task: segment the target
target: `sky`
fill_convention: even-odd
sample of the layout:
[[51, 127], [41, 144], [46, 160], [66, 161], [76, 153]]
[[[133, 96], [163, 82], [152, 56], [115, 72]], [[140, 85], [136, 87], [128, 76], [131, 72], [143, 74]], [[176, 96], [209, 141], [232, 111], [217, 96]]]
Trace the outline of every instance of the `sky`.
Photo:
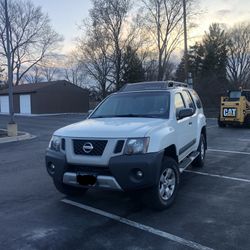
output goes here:
[[[78, 25], [80, 25], [82, 20], [88, 16], [88, 11], [91, 6], [91, 0], [31, 0], [36, 6], [38, 5], [42, 7], [43, 11], [48, 14], [51, 20], [51, 24], [55, 31], [64, 36], [64, 41], [62, 49], [62, 52], [66, 54], [72, 50], [74, 46], [74, 40], [78, 35], [80, 31], [79, 30]], [[250, 21], [250, 0], [199, 0], [199, 8], [202, 12], [196, 20], [194, 20], [198, 26], [189, 33], [189, 44], [191, 44], [198, 40], [200, 40], [205, 31], [208, 30], [209, 25], [213, 22], [225, 23], [229, 26], [232, 26], [236, 23], [246, 21]]]

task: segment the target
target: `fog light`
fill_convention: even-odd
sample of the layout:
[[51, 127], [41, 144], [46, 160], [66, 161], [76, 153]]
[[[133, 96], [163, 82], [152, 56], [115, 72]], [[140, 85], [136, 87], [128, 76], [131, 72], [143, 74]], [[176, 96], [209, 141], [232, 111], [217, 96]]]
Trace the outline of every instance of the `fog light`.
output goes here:
[[53, 176], [55, 172], [55, 165], [53, 163], [49, 163], [47, 167], [47, 170], [50, 175]]
[[143, 176], [143, 172], [140, 170], [139, 169], [136, 173], [136, 175], [138, 178], [142, 178]]

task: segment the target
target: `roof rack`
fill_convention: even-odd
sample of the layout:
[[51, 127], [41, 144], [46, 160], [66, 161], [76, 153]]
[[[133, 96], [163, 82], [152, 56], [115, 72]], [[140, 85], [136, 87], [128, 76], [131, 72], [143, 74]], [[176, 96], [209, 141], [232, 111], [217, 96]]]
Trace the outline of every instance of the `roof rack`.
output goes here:
[[171, 87], [188, 87], [188, 85], [189, 84], [180, 82], [174, 81], [167, 81], [170, 88]]
[[123, 86], [119, 91], [120, 92], [130, 92], [134, 91], [151, 90], [166, 90], [170, 88], [181, 87], [187, 87], [189, 86], [185, 83], [173, 81], [152, 81], [150, 82], [143, 82], [133, 83], [129, 83]]

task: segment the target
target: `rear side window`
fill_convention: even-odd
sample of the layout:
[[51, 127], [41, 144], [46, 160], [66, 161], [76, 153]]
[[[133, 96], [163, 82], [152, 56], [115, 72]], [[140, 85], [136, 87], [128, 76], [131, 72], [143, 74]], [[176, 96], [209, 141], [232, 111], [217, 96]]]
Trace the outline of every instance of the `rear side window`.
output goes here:
[[182, 96], [181, 93], [177, 93], [175, 96], [175, 107], [176, 115], [180, 109], [185, 108], [185, 104]]
[[202, 107], [202, 103], [197, 93], [193, 90], [191, 90], [192, 95], [198, 109], [201, 109]]
[[187, 107], [192, 108], [195, 113], [196, 108], [193, 100], [189, 92], [187, 91], [183, 91], [183, 95], [185, 102], [187, 105]]

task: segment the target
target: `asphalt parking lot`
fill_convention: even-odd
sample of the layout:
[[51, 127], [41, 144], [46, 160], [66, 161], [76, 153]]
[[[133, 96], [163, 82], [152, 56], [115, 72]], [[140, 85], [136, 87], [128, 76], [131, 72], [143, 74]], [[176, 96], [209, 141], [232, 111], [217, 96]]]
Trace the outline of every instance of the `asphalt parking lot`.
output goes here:
[[[74, 199], [64, 196], [56, 191], [45, 169], [44, 154], [51, 135], [54, 130], [63, 126], [84, 119], [79, 115], [65, 115], [61, 116], [37, 117], [16, 117], [20, 130], [36, 135], [35, 139], [5, 144], [0, 144], [0, 241], [0, 249], [124, 249], [134, 250], [145, 249], [250, 249], [250, 129], [242, 128], [218, 128], [215, 120], [209, 118], [207, 128], [209, 149], [207, 155], [205, 167], [199, 170], [189, 169], [182, 174], [180, 187], [175, 204], [170, 208], [162, 212], [155, 212], [144, 206], [139, 202], [132, 201], [128, 195], [118, 192], [90, 190], [84, 197]], [[0, 128], [4, 128], [8, 120], [7, 116], [0, 116]]]

